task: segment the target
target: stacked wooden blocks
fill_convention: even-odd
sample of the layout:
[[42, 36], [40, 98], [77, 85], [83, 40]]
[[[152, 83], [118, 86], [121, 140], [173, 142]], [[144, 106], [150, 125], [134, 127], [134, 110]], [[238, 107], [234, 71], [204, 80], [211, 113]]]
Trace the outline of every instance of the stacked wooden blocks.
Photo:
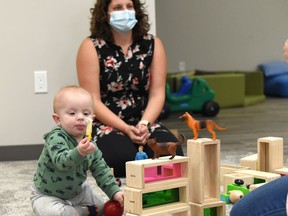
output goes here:
[[267, 172], [278, 173], [282, 175], [287, 175], [288, 171], [288, 168], [283, 167], [283, 138], [277, 137], [265, 137], [263, 138], [259, 138], [257, 142], [258, 158], [258, 170], [261, 171]]
[[189, 202], [191, 209], [191, 215], [200, 216], [207, 215], [211, 215], [224, 216], [226, 211], [226, 203], [220, 200], [220, 141], [206, 138], [202, 138], [195, 140], [188, 140], [187, 145], [187, 156], [191, 158], [190, 177], [190, 182], [189, 186], [190, 190], [190, 195]]
[[245, 183], [250, 185], [250, 191], [264, 184], [280, 177], [288, 173], [288, 169], [283, 166], [283, 139], [275, 137], [258, 138], [258, 154], [241, 159], [241, 166], [231, 165], [224, 165], [220, 167], [220, 140], [214, 140], [207, 138], [202, 138], [194, 140], [191, 139], [187, 141], [187, 157], [177, 156], [172, 160], [169, 160], [170, 156], [164, 157], [157, 159], [130, 161], [126, 163], [126, 187], [124, 191], [124, 209], [127, 216], [169, 215], [178, 216], [224, 216], [226, 213], [226, 203], [220, 200], [220, 176], [222, 180], [221, 182], [225, 187], [225, 191], [228, 184], [234, 183], [235, 179], [242, 179]]
[[[235, 179], [240, 179], [244, 180], [245, 186], [249, 186], [250, 192], [266, 183], [274, 180], [281, 177], [283, 175], [288, 175], [288, 168], [283, 167], [283, 138], [277, 137], [264, 137], [262, 138], [258, 138], [257, 143], [257, 149], [258, 153], [245, 157], [240, 160], [240, 167], [248, 167], [248, 169], [236, 168], [229, 173], [224, 174], [221, 178], [225, 181], [223, 183], [226, 188], [228, 184], [234, 183]], [[227, 170], [225, 166], [222, 169]]]
[[124, 209], [127, 216], [140, 215], [150, 216], [155, 215], [163, 215], [186, 216], [190, 215], [189, 198], [189, 184], [190, 170], [189, 172], [190, 161], [188, 157], [176, 156], [173, 160], [169, 160], [169, 156], [165, 157], [161, 157], [158, 159], [153, 160], [151, 159], [126, 162], [126, 187], [124, 191], [125, 198], [124, 201]]

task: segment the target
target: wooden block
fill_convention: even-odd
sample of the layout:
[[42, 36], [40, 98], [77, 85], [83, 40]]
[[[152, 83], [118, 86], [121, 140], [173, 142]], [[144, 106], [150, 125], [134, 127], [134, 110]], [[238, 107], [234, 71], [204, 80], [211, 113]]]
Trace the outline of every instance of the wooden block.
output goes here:
[[210, 208], [216, 208], [217, 216], [225, 216], [226, 214], [226, 206], [225, 202], [221, 201], [218, 201], [214, 202], [208, 202], [203, 204], [199, 204], [190, 202], [191, 211], [191, 215], [194, 216], [204, 216], [204, 210]]
[[244, 185], [242, 186], [246, 186], [249, 185], [254, 184], [254, 177], [252, 175], [240, 173], [230, 173], [232, 174], [228, 174], [224, 175], [224, 181], [225, 193], [228, 193], [227, 189], [227, 185], [230, 184], [235, 183], [233, 182], [237, 179], [240, 179], [244, 181]]
[[238, 170], [234, 172], [238, 173], [247, 174], [253, 176], [255, 178], [264, 180], [265, 182], [269, 182], [281, 177], [281, 175], [280, 174], [265, 172], [261, 171], [249, 170]]
[[[154, 187], [154, 189], [149, 188], [147, 189], [139, 189], [127, 187], [125, 187], [124, 192], [125, 199], [124, 200], [124, 211], [128, 213], [140, 215], [153, 215], [151, 214], [156, 215], [153, 213], [157, 212], [161, 212], [164, 211], [162, 206], [165, 206], [166, 213], [178, 211], [180, 212], [187, 207], [189, 199], [189, 185], [188, 187], [189, 182], [183, 182], [179, 181], [178, 183], [172, 184], [164, 184], [160, 182], [158, 184], [157, 191]], [[178, 188], [179, 190], [179, 201], [171, 203], [172, 204], [165, 204], [157, 206], [150, 207], [144, 208], [143, 205], [143, 195], [148, 193], [167, 190], [170, 189], [175, 189]]]
[[258, 147], [258, 170], [261, 171], [268, 172], [272, 172], [276, 169], [282, 168], [283, 166], [283, 138], [277, 137], [265, 137], [263, 138], [259, 138], [257, 142], [258, 144], [257, 149]]
[[[191, 215], [190, 211], [190, 207], [189, 204], [177, 203], [179, 204], [166, 205], [160, 206], [156, 208], [152, 208], [148, 210], [147, 210], [141, 214], [140, 215], [142, 216], [165, 216], [169, 215], [176, 216], [189, 216]], [[128, 216], [139, 216], [139, 215], [139, 214], [126, 213], [125, 215]]]
[[154, 159], [140, 160], [126, 162], [126, 184], [128, 187], [137, 188], [141, 189], [154, 188], [158, 187], [160, 180], [162, 184], [172, 184], [175, 182], [183, 181], [184, 182], [189, 181], [189, 170], [188, 168], [190, 164], [190, 158], [186, 157], [179, 156], [175, 156], [174, 159], [170, 160], [170, 156], [165, 156], [158, 159]]
[[264, 183], [255, 184], [251, 184], [249, 188], [250, 192], [254, 190], [259, 187], [264, 186], [262, 185], [266, 184], [266, 182]]
[[240, 159], [240, 165], [245, 167], [249, 167], [252, 170], [258, 170], [258, 154], [255, 154], [251, 155], [244, 157]]
[[224, 179], [224, 175], [233, 173], [236, 170], [249, 169], [251, 168], [247, 166], [231, 165], [225, 164], [221, 164], [220, 167], [220, 186], [226, 187], [225, 184]]
[[187, 140], [187, 155], [191, 158], [190, 165], [190, 185], [189, 183], [190, 191], [190, 196], [189, 201], [195, 203], [201, 204], [205, 202], [205, 200], [213, 199], [220, 200], [220, 140], [214, 140], [206, 138], [205, 138], [195, 140], [191, 139]]
[[275, 169], [273, 172], [281, 175], [282, 176], [288, 175], [288, 168], [284, 167], [283, 168]]

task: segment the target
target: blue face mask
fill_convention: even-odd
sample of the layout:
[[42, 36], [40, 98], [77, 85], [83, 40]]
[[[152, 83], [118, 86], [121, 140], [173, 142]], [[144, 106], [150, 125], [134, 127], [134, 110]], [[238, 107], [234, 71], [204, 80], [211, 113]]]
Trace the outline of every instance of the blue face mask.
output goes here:
[[122, 33], [126, 33], [132, 29], [134, 29], [133, 28], [137, 22], [135, 15], [135, 11], [133, 10], [123, 10], [119, 11], [114, 11], [110, 13], [110, 24], [114, 30], [115, 29], [117, 32]]

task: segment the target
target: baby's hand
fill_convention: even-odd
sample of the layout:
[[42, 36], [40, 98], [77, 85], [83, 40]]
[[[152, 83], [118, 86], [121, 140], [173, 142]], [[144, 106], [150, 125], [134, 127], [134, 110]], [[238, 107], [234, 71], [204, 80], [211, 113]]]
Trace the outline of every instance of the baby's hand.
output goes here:
[[87, 139], [89, 138], [85, 138], [81, 140], [77, 147], [78, 150], [80, 154], [84, 157], [85, 157], [89, 154], [93, 153], [96, 149], [96, 146]]
[[113, 196], [113, 200], [118, 201], [120, 204], [122, 208], [124, 205], [124, 195], [123, 191], [120, 191], [116, 192]]

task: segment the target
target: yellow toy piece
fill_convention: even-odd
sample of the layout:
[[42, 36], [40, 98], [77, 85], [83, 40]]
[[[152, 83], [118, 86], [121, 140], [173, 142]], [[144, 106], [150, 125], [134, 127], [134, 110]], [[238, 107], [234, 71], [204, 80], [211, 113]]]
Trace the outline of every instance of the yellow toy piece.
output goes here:
[[86, 118], [86, 136], [90, 142], [91, 138], [92, 140], [92, 121], [94, 121], [90, 118]]

